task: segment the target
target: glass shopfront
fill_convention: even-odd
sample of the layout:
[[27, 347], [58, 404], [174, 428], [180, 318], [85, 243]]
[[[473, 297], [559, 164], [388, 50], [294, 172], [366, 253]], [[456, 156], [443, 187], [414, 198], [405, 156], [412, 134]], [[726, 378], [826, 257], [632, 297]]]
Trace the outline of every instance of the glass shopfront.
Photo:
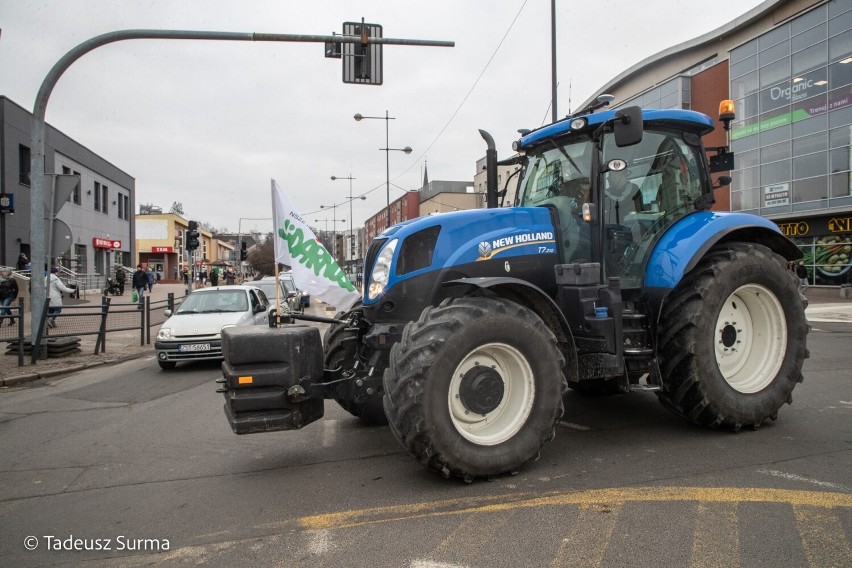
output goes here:
[[[764, 216], [788, 215], [803, 212], [849, 211], [852, 207], [852, 50], [852, 3], [847, 0], [832, 0], [732, 50], [730, 54], [730, 93], [736, 104], [738, 120], [731, 125], [731, 146], [737, 157], [731, 188], [731, 210], [748, 211]], [[814, 254], [819, 245], [814, 241]]]
[[838, 286], [845, 283], [852, 283], [852, 213], [780, 221], [776, 221], [783, 233], [794, 241], [801, 250], [808, 273], [809, 283], [813, 285], [823, 285]]

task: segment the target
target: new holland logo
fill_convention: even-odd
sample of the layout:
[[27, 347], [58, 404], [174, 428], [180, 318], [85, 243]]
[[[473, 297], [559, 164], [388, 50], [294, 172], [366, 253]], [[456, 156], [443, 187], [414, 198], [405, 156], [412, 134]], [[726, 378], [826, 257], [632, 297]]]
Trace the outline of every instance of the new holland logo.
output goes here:
[[[513, 248], [531, 245], [538, 245], [537, 251], [539, 254], [546, 253], [553, 253], [555, 249], [554, 233], [549, 231], [543, 232], [533, 232], [516, 234], [492, 240], [480, 242], [478, 246], [479, 261], [491, 259], [498, 254], [503, 251]], [[524, 254], [529, 254], [533, 252], [528, 250]]]

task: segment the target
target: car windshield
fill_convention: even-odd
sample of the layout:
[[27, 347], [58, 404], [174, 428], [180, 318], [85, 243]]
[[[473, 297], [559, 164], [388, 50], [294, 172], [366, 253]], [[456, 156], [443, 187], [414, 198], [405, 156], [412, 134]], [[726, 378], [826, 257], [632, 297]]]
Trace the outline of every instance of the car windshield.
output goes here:
[[296, 287], [292, 278], [288, 276], [286, 277], [281, 277], [280, 279], [288, 293], [296, 290]]
[[190, 294], [184, 301], [175, 313], [177, 314], [200, 313], [235, 312], [244, 312], [248, 310], [248, 304], [247, 293], [245, 289], [223, 289], [208, 292], [196, 293]]

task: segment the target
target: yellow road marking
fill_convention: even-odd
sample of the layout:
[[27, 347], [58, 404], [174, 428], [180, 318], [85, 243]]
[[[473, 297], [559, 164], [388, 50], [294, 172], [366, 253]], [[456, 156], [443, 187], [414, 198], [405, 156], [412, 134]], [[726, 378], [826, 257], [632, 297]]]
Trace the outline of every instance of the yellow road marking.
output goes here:
[[298, 519], [298, 524], [305, 529], [342, 528], [370, 524], [395, 522], [419, 518], [509, 511], [518, 509], [565, 505], [593, 505], [632, 502], [656, 502], [693, 501], [709, 503], [745, 503], [750, 502], [785, 503], [794, 506], [808, 506], [820, 508], [852, 508], [852, 494], [759, 488], [651, 487], [641, 488], [616, 488], [532, 496], [528, 494], [506, 495], [429, 502], [328, 513], [302, 517]]
[[823, 568], [847, 568], [849, 564], [852, 552], [843, 527], [836, 516], [815, 506], [802, 504], [793, 506], [801, 537], [804, 550], [808, 560], [808, 565]]
[[725, 503], [700, 501], [697, 505], [696, 519], [689, 568], [739, 568], [739, 539], [737, 509], [739, 504], [730, 502]]
[[594, 504], [584, 504], [580, 506], [578, 517], [568, 537], [563, 540], [552, 563], [552, 568], [568, 567], [575, 568], [598, 568], [601, 563], [614, 528], [622, 508], [622, 503], [608, 505]]

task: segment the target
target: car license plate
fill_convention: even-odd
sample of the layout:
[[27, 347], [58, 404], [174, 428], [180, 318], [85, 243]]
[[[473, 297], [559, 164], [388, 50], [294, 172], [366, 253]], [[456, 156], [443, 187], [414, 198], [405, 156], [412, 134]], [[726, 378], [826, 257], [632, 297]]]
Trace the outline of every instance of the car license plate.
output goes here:
[[188, 352], [205, 351], [209, 351], [211, 348], [210, 344], [191, 344], [189, 345], [180, 345], [178, 349], [179, 352]]

